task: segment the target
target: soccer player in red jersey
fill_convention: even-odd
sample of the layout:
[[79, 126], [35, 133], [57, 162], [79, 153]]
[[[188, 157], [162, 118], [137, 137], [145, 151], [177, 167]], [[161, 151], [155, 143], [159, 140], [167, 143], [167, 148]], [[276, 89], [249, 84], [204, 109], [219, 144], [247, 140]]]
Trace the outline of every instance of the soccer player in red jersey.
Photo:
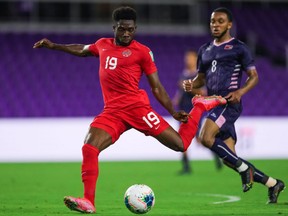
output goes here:
[[[82, 151], [83, 158], [82, 165], [82, 181], [84, 185], [84, 198], [78, 198], [67, 196], [63, 199], [66, 206], [72, 210], [84, 213], [95, 213], [95, 193], [99, 170], [98, 165], [98, 159], [99, 153], [117, 141], [122, 133], [132, 128], [136, 129], [147, 135], [153, 136], [160, 142], [169, 148], [175, 151], [186, 151], [196, 133], [199, 121], [203, 112], [216, 106], [226, 104], [226, 100], [220, 96], [204, 97], [194, 97], [192, 101], [194, 107], [189, 114], [183, 111], [176, 112], [173, 107], [172, 103], [165, 89], [159, 80], [156, 66], [154, 62], [152, 51], [146, 46], [133, 39], [136, 31], [136, 11], [130, 7], [121, 7], [114, 10], [112, 16], [114, 23], [113, 27], [114, 33], [114, 38], [102, 38], [98, 40], [93, 44], [86, 45], [82, 44], [56, 44], [47, 39], [42, 39], [34, 44], [34, 48], [39, 48], [44, 47], [49, 49], [62, 51], [71, 54], [82, 57], [93, 56], [99, 57], [100, 61], [99, 77], [105, 105], [102, 113], [95, 117], [86, 136]], [[139, 81], [144, 72], [151, 87], [153, 93], [156, 98], [176, 120], [182, 122], [178, 133], [151, 107], [147, 94], [144, 90], [139, 89]]]
[[[187, 80], [183, 81], [184, 90], [191, 93], [193, 88], [199, 88], [205, 85], [207, 87], [208, 95], [220, 95], [226, 98], [229, 102], [224, 106], [218, 106], [211, 110], [208, 114], [205, 122], [201, 129], [200, 136], [201, 143], [206, 147], [210, 149], [220, 157], [226, 165], [232, 168], [241, 175], [243, 192], [249, 191], [252, 187], [254, 181], [268, 187], [268, 204], [276, 203], [280, 192], [284, 190], [285, 186], [283, 181], [268, 176], [249, 162], [237, 156], [235, 148], [237, 138], [234, 124], [242, 112], [242, 103], [241, 99], [243, 95], [250, 91], [258, 82], [258, 74], [251, 53], [246, 45], [242, 42], [230, 35], [230, 30], [232, 26], [233, 19], [232, 14], [227, 8], [219, 8], [212, 11], [210, 22], [210, 29], [214, 40], [201, 46], [198, 52], [198, 58], [197, 67], [198, 73], [197, 77], [192, 80]], [[243, 86], [241, 84], [242, 72], [246, 72], [248, 78]]]

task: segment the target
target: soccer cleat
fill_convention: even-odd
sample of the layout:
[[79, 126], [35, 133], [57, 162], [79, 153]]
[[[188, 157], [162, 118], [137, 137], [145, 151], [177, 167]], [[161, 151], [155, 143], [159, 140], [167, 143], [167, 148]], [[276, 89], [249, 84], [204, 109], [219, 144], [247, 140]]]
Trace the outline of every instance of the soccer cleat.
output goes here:
[[277, 179], [277, 182], [275, 186], [269, 188], [268, 191], [268, 199], [267, 204], [272, 204], [277, 203], [278, 197], [280, 193], [281, 192], [285, 189], [285, 185], [282, 181]]
[[64, 199], [64, 203], [70, 210], [77, 211], [83, 213], [95, 213], [96, 211], [96, 210], [94, 206], [88, 199], [84, 198], [77, 198], [69, 196], [65, 196]]
[[255, 172], [253, 168], [252, 167], [248, 167], [248, 169], [244, 171], [239, 173], [241, 176], [242, 182], [242, 186], [243, 192], [247, 192], [248, 191], [252, 188], [254, 181], [254, 177], [253, 177]]
[[219, 105], [225, 105], [227, 102], [227, 100], [221, 96], [201, 96], [197, 95], [192, 98], [192, 104], [195, 106], [199, 106], [203, 108], [207, 111], [208, 111], [214, 108]]

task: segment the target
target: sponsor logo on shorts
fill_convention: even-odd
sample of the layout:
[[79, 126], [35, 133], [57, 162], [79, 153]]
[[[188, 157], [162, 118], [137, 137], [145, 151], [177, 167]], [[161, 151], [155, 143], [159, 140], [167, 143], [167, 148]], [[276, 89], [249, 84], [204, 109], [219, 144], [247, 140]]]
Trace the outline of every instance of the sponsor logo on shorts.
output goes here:
[[155, 127], [155, 131], [156, 129], [157, 131], [160, 126], [160, 124], [159, 124]]

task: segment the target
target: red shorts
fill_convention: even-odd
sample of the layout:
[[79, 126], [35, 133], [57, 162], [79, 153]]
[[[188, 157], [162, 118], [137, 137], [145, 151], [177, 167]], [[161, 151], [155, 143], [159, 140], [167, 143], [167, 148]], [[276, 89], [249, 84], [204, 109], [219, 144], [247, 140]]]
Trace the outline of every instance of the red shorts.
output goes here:
[[166, 120], [156, 112], [149, 106], [142, 106], [144, 107], [128, 108], [120, 110], [105, 110], [99, 115], [95, 117], [93, 121], [90, 125], [92, 127], [100, 128], [104, 130], [111, 135], [112, 139], [112, 143], [118, 140], [121, 134], [130, 129], [133, 128], [143, 133], [147, 136], [156, 136], [158, 135], [170, 126]]

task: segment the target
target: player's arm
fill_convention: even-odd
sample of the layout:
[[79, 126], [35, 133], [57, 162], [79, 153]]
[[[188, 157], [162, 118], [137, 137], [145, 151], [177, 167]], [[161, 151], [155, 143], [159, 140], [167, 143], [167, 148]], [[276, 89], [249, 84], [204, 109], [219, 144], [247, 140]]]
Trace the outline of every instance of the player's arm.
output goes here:
[[42, 47], [54, 50], [57, 50], [61, 51], [77, 56], [84, 57], [88, 56], [92, 56], [92, 54], [89, 50], [89, 45], [79, 44], [60, 44], [54, 43], [51, 41], [45, 38], [39, 41], [34, 44], [33, 48], [42, 48]]
[[188, 118], [188, 114], [186, 112], [182, 111], [176, 112], [174, 108], [171, 100], [167, 92], [161, 83], [158, 76], [158, 72], [156, 72], [149, 75], [147, 75], [148, 81], [150, 85], [152, 92], [155, 97], [164, 108], [177, 120], [183, 122], [187, 122]]
[[198, 73], [198, 74], [192, 81], [191, 79], [185, 80], [183, 82], [183, 88], [185, 92], [188, 92], [195, 93], [195, 90], [200, 88], [204, 86], [205, 84], [205, 74], [203, 73]]
[[246, 71], [248, 77], [244, 85], [239, 89], [233, 92], [231, 92], [227, 95], [225, 97], [229, 102], [234, 103], [239, 103], [241, 99], [241, 97], [249, 91], [256, 86], [259, 80], [257, 71], [255, 68], [251, 68]]

